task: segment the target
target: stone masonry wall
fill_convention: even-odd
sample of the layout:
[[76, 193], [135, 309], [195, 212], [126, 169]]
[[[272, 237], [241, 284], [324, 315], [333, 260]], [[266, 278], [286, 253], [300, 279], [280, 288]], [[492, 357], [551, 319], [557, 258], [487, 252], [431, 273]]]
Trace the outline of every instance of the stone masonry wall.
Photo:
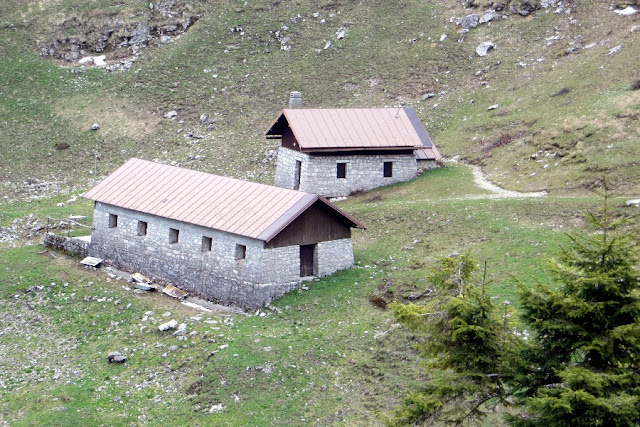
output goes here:
[[[103, 258], [109, 263], [127, 271], [138, 271], [151, 277], [168, 281], [195, 295], [226, 304], [234, 304], [246, 309], [256, 309], [300, 285], [300, 267], [299, 246], [265, 249], [262, 241], [112, 206], [97, 203], [94, 215], [94, 229], [90, 255]], [[343, 257], [331, 252], [344, 249], [344, 243], [336, 246], [327, 245], [322, 257], [339, 259]], [[237, 244], [246, 246], [246, 259], [236, 259], [236, 248]], [[169, 228], [179, 229], [178, 243], [169, 243]], [[212, 237], [211, 251], [202, 250], [202, 236]], [[138, 221], [147, 222], [147, 235], [138, 236]], [[109, 228], [109, 214], [117, 215], [117, 226]], [[339, 261], [327, 262], [326, 271], [330, 271]], [[351, 255], [351, 264], [340, 261], [341, 268], [348, 268], [354, 263]]]
[[54, 234], [55, 233], [47, 233], [44, 238], [43, 246], [65, 251], [73, 255], [76, 255], [83, 258], [88, 256], [90, 244], [90, 241], [77, 238], [68, 237]]
[[[286, 188], [293, 188], [295, 173], [296, 160], [301, 161], [301, 169], [300, 190], [331, 197], [346, 196], [357, 191], [367, 191], [382, 186], [410, 180], [416, 176], [418, 172], [416, 159], [414, 154], [386, 154], [310, 155], [292, 150], [284, 147], [279, 147], [275, 185]], [[346, 178], [337, 178], [336, 170], [338, 162], [346, 162]], [[392, 177], [383, 177], [383, 162], [393, 162], [393, 170]]]
[[354, 257], [352, 247], [351, 239], [342, 239], [333, 241], [319, 242], [316, 248], [316, 254], [315, 265], [318, 277], [322, 277], [330, 275], [338, 271], [349, 268], [354, 265]]
[[438, 166], [438, 164], [436, 160], [417, 160], [417, 166], [419, 175], [420, 174], [428, 170], [436, 169]]

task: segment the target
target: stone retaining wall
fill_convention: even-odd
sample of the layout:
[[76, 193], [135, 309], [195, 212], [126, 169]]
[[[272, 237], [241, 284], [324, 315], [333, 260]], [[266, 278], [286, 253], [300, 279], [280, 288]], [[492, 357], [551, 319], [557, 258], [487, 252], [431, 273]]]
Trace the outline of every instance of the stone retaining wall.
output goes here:
[[43, 246], [67, 252], [73, 255], [76, 255], [82, 258], [87, 257], [90, 251], [91, 240], [87, 240], [59, 235], [52, 233], [46, 233], [43, 242]]

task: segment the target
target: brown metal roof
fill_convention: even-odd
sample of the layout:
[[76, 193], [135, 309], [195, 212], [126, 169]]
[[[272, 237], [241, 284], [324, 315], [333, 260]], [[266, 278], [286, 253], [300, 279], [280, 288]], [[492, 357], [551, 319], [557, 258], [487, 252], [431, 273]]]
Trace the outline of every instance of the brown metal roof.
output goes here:
[[437, 160], [443, 158], [434, 144], [432, 147], [427, 147], [415, 151], [416, 157], [419, 160]]
[[433, 146], [432, 142], [413, 109], [409, 108], [375, 108], [371, 109], [285, 109], [271, 125], [266, 133], [267, 137], [280, 137], [286, 127], [290, 127], [302, 151], [308, 151], [370, 149], [413, 149]]
[[317, 202], [326, 204], [348, 223], [351, 227], [364, 228], [359, 222], [324, 199], [314, 194], [229, 178], [138, 159], [132, 158], [82, 196], [88, 199], [128, 209], [262, 240], [269, 242], [273, 238], [311, 205]]

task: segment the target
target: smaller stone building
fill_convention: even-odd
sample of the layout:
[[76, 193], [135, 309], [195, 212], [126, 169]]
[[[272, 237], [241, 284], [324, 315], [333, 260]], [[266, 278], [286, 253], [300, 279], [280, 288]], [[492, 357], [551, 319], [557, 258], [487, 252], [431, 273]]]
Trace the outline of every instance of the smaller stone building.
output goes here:
[[318, 195], [223, 177], [138, 159], [131, 159], [86, 193], [84, 197], [95, 201], [94, 228], [88, 255], [99, 257], [122, 269], [143, 274], [170, 282], [193, 294], [218, 302], [237, 305], [246, 309], [257, 308], [297, 287], [305, 277], [320, 277], [351, 267], [354, 261], [351, 240], [351, 228], [364, 228], [358, 221]]
[[365, 191], [378, 187], [412, 179], [424, 170], [436, 167], [440, 155], [412, 108], [343, 109], [312, 109], [292, 108], [283, 110], [266, 132], [267, 139], [281, 139], [281, 145], [279, 149], [275, 181], [276, 186], [315, 193], [330, 197], [346, 196], [359, 191]]

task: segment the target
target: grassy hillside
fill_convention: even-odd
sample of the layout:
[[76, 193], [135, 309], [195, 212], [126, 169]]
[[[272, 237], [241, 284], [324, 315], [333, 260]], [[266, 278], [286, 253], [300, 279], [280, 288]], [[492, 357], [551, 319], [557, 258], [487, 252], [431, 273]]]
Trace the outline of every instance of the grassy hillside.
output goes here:
[[[91, 43], [115, 23], [131, 29], [146, 19], [164, 26], [168, 19], [157, 12], [162, 1], [150, 12], [148, 2], [134, 1], [47, 2], [7, 0], [0, 7], [0, 96], [2, 169], [0, 179], [3, 193], [13, 195], [28, 191], [25, 180], [47, 180], [63, 188], [89, 185], [96, 151], [100, 154], [99, 175], [104, 175], [131, 156], [170, 161], [201, 170], [270, 182], [274, 167], [267, 154], [275, 145], [265, 140], [262, 133], [285, 104], [290, 90], [301, 90], [306, 107], [373, 107], [403, 104], [413, 106], [443, 153], [483, 165], [493, 179], [506, 187], [523, 190], [548, 189], [555, 192], [579, 192], [606, 175], [615, 187], [629, 193], [638, 193], [637, 147], [639, 130], [640, 92], [629, 89], [638, 76], [636, 57], [640, 57], [638, 18], [617, 16], [605, 3], [588, 0], [575, 1], [558, 8], [541, 9], [524, 17], [516, 12], [463, 33], [449, 18], [482, 12], [451, 1], [300, 1], [179, 2], [177, 16], [188, 12], [195, 22], [184, 33], [164, 45], [154, 38], [129, 70], [110, 72], [94, 68], [79, 73], [79, 64], [40, 55], [43, 48], [58, 40], [81, 39]], [[489, 39], [497, 45], [484, 59], [475, 55], [475, 46]], [[108, 44], [104, 52], [110, 62], [132, 53], [129, 48], [111, 49]], [[173, 121], [163, 117], [172, 109], [179, 113]], [[344, 28], [347, 37], [339, 41], [335, 34]], [[491, 112], [486, 109], [495, 103], [501, 106]], [[437, 95], [422, 102], [425, 93]], [[94, 123], [101, 125], [98, 131], [90, 130]], [[620, 44], [618, 53], [608, 52]], [[231, 32], [233, 26], [244, 32]]]
[[[582, 228], [581, 211], [597, 208], [600, 199], [588, 190], [605, 176], [617, 193], [615, 207], [639, 193], [640, 91], [629, 89], [638, 78], [640, 18], [618, 16], [603, 2], [580, 0], [522, 15], [517, 11], [464, 33], [449, 18], [482, 12], [456, 1], [249, 0], [245, 2], [163, 1], [106, 0], [3, 0], [0, 5], [0, 230], [27, 224], [35, 229], [49, 216], [92, 215], [91, 202], [72, 198], [91, 186], [96, 155], [98, 176], [105, 176], [131, 156], [155, 159], [205, 171], [271, 183], [275, 164], [269, 152], [277, 147], [262, 134], [295, 89], [301, 91], [307, 107], [376, 107], [402, 104], [414, 107], [442, 153], [481, 165], [493, 181], [512, 190], [549, 190], [549, 197], [497, 199], [475, 186], [469, 169], [455, 165], [427, 173], [413, 181], [351, 197], [340, 206], [364, 222], [368, 230], [354, 233], [356, 268], [309, 284], [309, 289], [289, 294], [255, 317], [198, 313], [160, 295], [136, 295], [125, 282], [79, 267], [77, 261], [38, 247], [38, 237], [0, 244], [0, 349], [0, 425], [183, 425], [378, 425], [377, 411], [390, 411], [425, 375], [411, 344], [416, 338], [398, 325], [391, 314], [368, 300], [378, 288], [400, 301], [424, 297], [426, 274], [437, 256], [468, 250], [481, 262], [487, 261], [490, 292], [497, 301], [515, 300], [513, 275], [529, 283], [548, 280], [543, 261], [565, 240], [565, 232]], [[135, 54], [129, 47], [116, 47], [148, 22], [153, 38], [128, 69], [109, 72], [40, 53], [58, 42], [58, 55], [71, 54], [64, 43], [78, 39], [92, 46], [112, 34], [103, 52], [111, 65]], [[187, 324], [187, 339], [157, 331], [157, 325], [173, 318]], [[129, 359], [125, 365], [107, 365], [106, 355], [115, 349], [124, 352]], [[487, 57], [477, 57], [475, 47], [484, 40], [497, 44]], [[190, 23], [185, 33], [179, 31], [186, 18]], [[170, 110], [177, 110], [175, 119], [164, 118]], [[338, 41], [336, 33], [344, 29], [347, 37]]]

